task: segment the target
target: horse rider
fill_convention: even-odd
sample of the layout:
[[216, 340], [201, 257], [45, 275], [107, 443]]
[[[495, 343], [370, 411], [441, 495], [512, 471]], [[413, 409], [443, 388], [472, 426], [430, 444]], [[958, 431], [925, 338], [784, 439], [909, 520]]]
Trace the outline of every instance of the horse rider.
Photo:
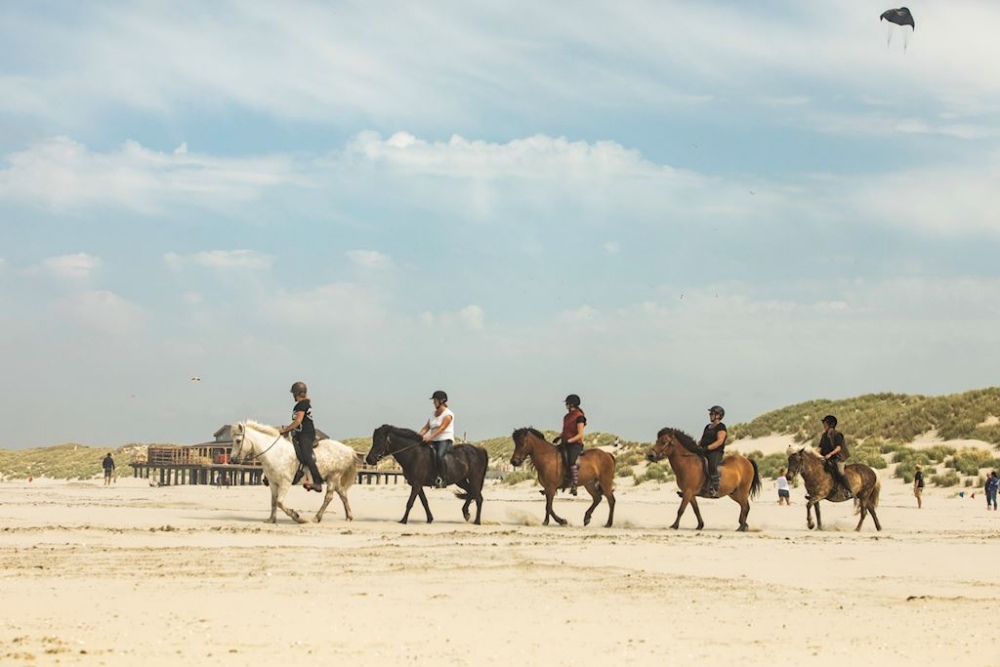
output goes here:
[[554, 442], [564, 449], [565, 460], [567, 465], [571, 483], [570, 494], [576, 496], [577, 491], [579, 468], [577, 461], [583, 449], [583, 440], [585, 427], [587, 420], [585, 415], [580, 406], [582, 401], [577, 394], [569, 394], [564, 401], [567, 412], [563, 419], [563, 427], [560, 435], [555, 438]]
[[420, 432], [424, 442], [430, 445], [433, 454], [436, 476], [433, 484], [438, 488], [443, 488], [447, 483], [445, 456], [454, 444], [454, 413], [447, 407], [448, 399], [447, 393], [441, 390], [433, 391], [431, 399], [434, 406], [434, 411]]
[[705, 427], [699, 444], [708, 464], [708, 480], [705, 491], [702, 495], [711, 498], [718, 498], [720, 476], [718, 468], [724, 456], [724, 450], [728, 435], [726, 426], [722, 421], [726, 412], [721, 406], [715, 405], [708, 409], [710, 422]]
[[[312, 478], [312, 483], [303, 485], [308, 490], [323, 492], [322, 477], [319, 473], [315, 459], [314, 450], [316, 435], [311, 406], [311, 400], [308, 396], [307, 385], [299, 380], [292, 385], [290, 391], [296, 403], [293, 408], [293, 421], [287, 426], [279, 427], [279, 434], [284, 435], [292, 432], [292, 441], [298, 461], [308, 469]], [[296, 485], [302, 476], [301, 469], [292, 483]]]
[[[848, 453], [843, 434], [836, 430], [838, 419], [832, 415], [827, 415], [822, 420], [824, 431], [820, 439], [819, 452], [833, 475], [835, 481], [841, 485], [845, 491], [845, 499], [853, 498], [853, 494], [845, 475], [845, 463]], [[829, 466], [830, 460], [835, 465]]]

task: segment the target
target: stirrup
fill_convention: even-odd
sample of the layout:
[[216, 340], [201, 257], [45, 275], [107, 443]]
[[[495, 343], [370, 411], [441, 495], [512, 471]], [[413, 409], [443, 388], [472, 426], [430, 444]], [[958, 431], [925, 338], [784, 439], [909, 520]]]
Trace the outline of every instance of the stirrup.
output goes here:
[[437, 488], [443, 488], [446, 486], [442, 477], [439, 476], [435, 478], [434, 482], [434, 486]]

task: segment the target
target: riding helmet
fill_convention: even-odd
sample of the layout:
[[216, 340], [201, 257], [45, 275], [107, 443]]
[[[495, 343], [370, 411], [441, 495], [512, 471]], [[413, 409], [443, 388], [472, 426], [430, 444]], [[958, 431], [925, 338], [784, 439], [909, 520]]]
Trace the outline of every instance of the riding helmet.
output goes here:
[[433, 392], [431, 399], [435, 399], [440, 401], [443, 403], [447, 403], [448, 399], [448, 396], [446, 392], [441, 390], [438, 390]]
[[707, 410], [711, 413], [718, 413], [721, 419], [725, 416], [725, 411], [722, 407], [718, 405], [714, 405]]
[[296, 396], [307, 393], [307, 386], [305, 382], [298, 381], [292, 385], [290, 390], [293, 395]]
[[581, 403], [581, 400], [579, 396], [575, 394], [571, 394], [566, 397], [565, 402], [573, 407], [580, 407]]
[[829, 424], [831, 427], [836, 428], [838, 421], [836, 417], [832, 415], [826, 415], [821, 421], [825, 424]]

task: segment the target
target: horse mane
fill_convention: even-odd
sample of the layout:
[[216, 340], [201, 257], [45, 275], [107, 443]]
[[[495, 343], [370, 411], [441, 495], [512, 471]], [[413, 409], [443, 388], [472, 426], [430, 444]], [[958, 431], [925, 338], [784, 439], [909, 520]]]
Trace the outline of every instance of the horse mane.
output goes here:
[[512, 437], [516, 438], [520, 435], [522, 438], [525, 433], [530, 433], [536, 437], [544, 441], [547, 441], [544, 435], [538, 430], [533, 427], [527, 427], [519, 428], [515, 430]]
[[681, 430], [669, 427], [665, 427], [657, 433], [657, 439], [658, 439], [667, 434], [671, 435], [686, 449], [692, 452], [699, 452], [699, 447], [698, 445], [691, 436]]
[[248, 420], [242, 423], [246, 426], [244, 427], [250, 428], [264, 434], [277, 437], [279, 433], [278, 429], [270, 425], [262, 424], [252, 420]]
[[389, 427], [387, 428], [393, 435], [397, 435], [406, 438], [411, 439], [422, 440], [422, 436], [417, 432], [409, 428], [393, 426], [388, 424], [383, 426], [383, 428]]

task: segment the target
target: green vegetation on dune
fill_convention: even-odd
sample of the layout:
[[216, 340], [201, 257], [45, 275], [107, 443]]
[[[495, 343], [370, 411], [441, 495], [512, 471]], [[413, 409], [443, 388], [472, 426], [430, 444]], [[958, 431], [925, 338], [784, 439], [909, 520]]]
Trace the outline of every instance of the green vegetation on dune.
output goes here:
[[763, 414], [748, 422], [734, 425], [732, 429], [735, 439], [769, 436], [773, 434], [791, 435], [800, 443], [813, 443], [818, 438], [820, 418], [829, 413], [839, 417], [841, 430], [849, 439], [860, 440], [878, 438], [906, 443], [934, 429], [944, 439], [978, 439], [1000, 446], [1000, 388], [992, 387], [962, 393], [931, 397], [888, 393], [870, 394], [848, 399], [834, 400], [821, 399], [801, 403]]

